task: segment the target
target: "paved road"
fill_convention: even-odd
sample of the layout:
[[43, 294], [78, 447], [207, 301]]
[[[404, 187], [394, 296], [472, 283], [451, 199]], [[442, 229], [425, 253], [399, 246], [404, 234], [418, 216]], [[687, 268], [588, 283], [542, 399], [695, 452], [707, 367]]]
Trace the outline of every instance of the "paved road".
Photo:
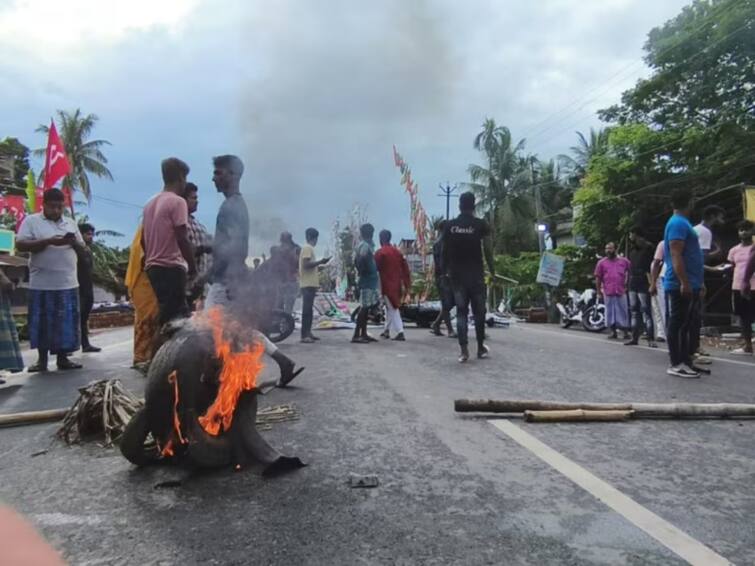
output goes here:
[[[33, 458], [29, 455], [49, 445], [54, 424], [0, 430], [0, 497], [29, 517], [72, 564], [461, 564], [682, 564], [685, 558], [700, 563], [755, 563], [754, 422], [664, 422], [654, 421], [596, 424], [535, 424], [454, 414], [454, 398], [531, 398], [604, 401], [706, 401], [755, 402], [755, 364], [723, 355], [713, 364], [714, 376], [695, 381], [667, 377], [663, 352], [608, 343], [603, 337], [542, 326], [521, 325], [492, 333], [493, 358], [459, 366], [454, 342], [410, 329], [407, 342], [352, 346], [345, 331], [324, 332], [318, 345], [283, 344], [287, 352], [308, 367], [291, 390], [275, 390], [260, 405], [295, 402], [302, 419], [277, 425], [266, 435], [274, 445], [309, 462], [308, 468], [268, 481], [250, 472], [221, 471], [199, 475], [168, 469], [136, 470], [115, 452], [92, 445], [68, 448], [55, 444], [47, 454]], [[0, 412], [65, 405], [75, 398], [75, 387], [93, 378], [118, 376], [137, 391], [143, 381], [128, 369], [128, 330], [99, 337], [109, 346], [105, 354], [87, 357], [87, 371], [25, 378], [0, 390]], [[376, 489], [349, 489], [348, 474], [378, 474], [381, 484]], [[181, 487], [161, 490], [154, 485], [178, 477]]]

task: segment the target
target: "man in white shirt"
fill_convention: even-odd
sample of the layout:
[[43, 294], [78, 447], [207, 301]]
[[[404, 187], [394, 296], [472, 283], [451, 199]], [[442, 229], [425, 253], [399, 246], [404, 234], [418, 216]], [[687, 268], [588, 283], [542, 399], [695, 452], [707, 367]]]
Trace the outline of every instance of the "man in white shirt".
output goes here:
[[665, 275], [664, 247], [665, 243], [663, 238], [657, 245], [651, 266], [651, 274], [650, 293], [652, 297], [653, 314], [655, 323], [655, 330], [656, 338], [665, 341], [666, 339], [666, 305], [665, 292], [663, 286], [663, 278]]
[[725, 210], [719, 206], [713, 205], [704, 208], [702, 221], [694, 227], [695, 232], [697, 233], [701, 249], [702, 249], [706, 263], [708, 259], [714, 259], [719, 254], [720, 250], [714, 241], [712, 229], [725, 223]]
[[[702, 221], [693, 227], [698, 236], [700, 247], [703, 253], [704, 265], [704, 271], [710, 271], [714, 270], [709, 263], [715, 262], [719, 262], [724, 259], [721, 254], [721, 250], [713, 238], [713, 228], [724, 224], [725, 220], [725, 211], [722, 207], [715, 205], [710, 205], [703, 210]], [[693, 319], [693, 325], [697, 327], [697, 331], [692, 333], [698, 337], [698, 342], [697, 346], [694, 350], [699, 360], [699, 356], [705, 356], [709, 355], [699, 346], [699, 334], [702, 326], [705, 309], [704, 296], [700, 303], [700, 310], [699, 315]]]
[[49, 353], [57, 355], [57, 368], [63, 370], [78, 369], [83, 366], [68, 359], [68, 355], [80, 348], [80, 323], [77, 269], [77, 253], [84, 250], [84, 242], [77, 226], [73, 220], [63, 216], [64, 204], [64, 193], [58, 189], [49, 189], [43, 195], [43, 212], [25, 217], [17, 236], [16, 247], [19, 252], [30, 252], [29, 332], [31, 347], [38, 350], [38, 361], [28, 368], [29, 372], [47, 371]]

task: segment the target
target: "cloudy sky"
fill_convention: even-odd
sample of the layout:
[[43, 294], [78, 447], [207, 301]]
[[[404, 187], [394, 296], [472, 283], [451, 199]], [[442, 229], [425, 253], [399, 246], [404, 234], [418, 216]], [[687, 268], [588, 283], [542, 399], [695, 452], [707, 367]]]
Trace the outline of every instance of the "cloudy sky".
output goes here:
[[465, 181], [467, 164], [478, 160], [471, 143], [486, 116], [511, 129], [515, 138], [527, 138], [527, 149], [545, 159], [567, 151], [577, 131], [600, 125], [594, 111], [618, 101], [621, 92], [649, 72], [640, 59], [647, 31], [677, 14], [686, 0], [542, 0], [534, 3], [509, 0], [378, 0], [371, 2], [348, 0], [128, 0], [0, 0], [0, 137], [13, 136], [34, 149], [46, 143], [34, 127], [49, 120], [56, 109], [80, 109], [101, 117], [95, 136], [112, 142], [107, 151], [115, 181], [95, 180], [89, 215], [97, 226], [131, 234], [140, 218], [140, 206], [161, 187], [159, 161], [170, 154], [184, 158], [192, 168], [191, 179], [200, 186], [200, 219], [211, 229], [220, 199], [211, 183], [211, 156], [223, 153], [239, 153], [248, 168], [241, 184], [253, 218], [252, 251], [260, 253], [282, 229], [290, 229], [300, 241], [307, 225], [328, 233], [335, 219], [361, 203], [377, 228], [390, 227], [396, 236], [410, 236], [409, 207], [390, 153], [395, 143], [413, 171], [429, 214], [442, 214], [445, 202], [436, 196], [438, 183]]

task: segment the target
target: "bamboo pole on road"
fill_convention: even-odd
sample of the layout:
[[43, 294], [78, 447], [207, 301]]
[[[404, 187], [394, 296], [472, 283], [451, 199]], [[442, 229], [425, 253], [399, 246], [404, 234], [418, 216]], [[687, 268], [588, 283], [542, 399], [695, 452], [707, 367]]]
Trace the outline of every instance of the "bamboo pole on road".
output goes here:
[[503, 414], [523, 414], [527, 411], [541, 412], [546, 411], [632, 411], [632, 418], [755, 418], [755, 404], [726, 403], [585, 403], [527, 400], [480, 400], [458, 399], [455, 403], [455, 412], [477, 412]]

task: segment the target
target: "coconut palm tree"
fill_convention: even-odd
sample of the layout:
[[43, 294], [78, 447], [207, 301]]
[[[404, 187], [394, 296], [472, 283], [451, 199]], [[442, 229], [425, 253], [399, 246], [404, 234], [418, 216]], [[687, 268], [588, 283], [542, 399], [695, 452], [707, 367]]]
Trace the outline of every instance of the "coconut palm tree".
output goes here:
[[510, 129], [496, 125], [493, 119], [485, 119], [482, 131], [474, 139], [474, 147], [484, 155], [487, 161], [486, 166], [471, 164], [468, 169], [471, 181], [463, 184], [477, 194], [479, 199], [480, 207], [488, 216], [493, 233], [494, 245], [499, 251], [507, 251], [505, 243], [498, 238], [501, 227], [514, 225], [516, 219], [532, 217], [532, 201], [527, 189], [531, 175], [529, 171], [529, 158], [521, 155], [526, 141], [521, 140], [514, 145]]
[[[67, 156], [73, 170], [63, 181], [63, 185], [79, 191], [90, 201], [92, 195], [89, 175], [113, 180], [112, 174], [107, 167], [108, 160], [102, 152], [102, 148], [107, 145], [112, 145], [106, 140], [90, 140], [89, 138], [99, 118], [93, 114], [83, 115], [79, 108], [72, 112], [58, 110], [58, 124], [60, 136], [65, 146]], [[50, 126], [40, 125], [36, 131], [47, 134]], [[44, 156], [45, 148], [35, 150], [35, 155]]]
[[549, 217], [570, 206], [572, 196], [573, 196], [574, 189], [565, 184], [562, 175], [561, 169], [556, 160], [552, 159], [546, 162], [540, 160], [534, 170], [533, 183], [538, 186], [539, 191], [541, 214], [544, 218]]
[[569, 171], [570, 180], [575, 184], [579, 184], [579, 182], [586, 174], [588, 165], [592, 157], [604, 153], [608, 146], [608, 138], [609, 130], [605, 128], [597, 130], [590, 128], [589, 139], [582, 132], [576, 132], [578, 139], [577, 145], [570, 147], [572, 155], [559, 155], [558, 158], [564, 168]]

